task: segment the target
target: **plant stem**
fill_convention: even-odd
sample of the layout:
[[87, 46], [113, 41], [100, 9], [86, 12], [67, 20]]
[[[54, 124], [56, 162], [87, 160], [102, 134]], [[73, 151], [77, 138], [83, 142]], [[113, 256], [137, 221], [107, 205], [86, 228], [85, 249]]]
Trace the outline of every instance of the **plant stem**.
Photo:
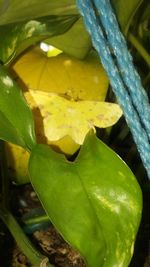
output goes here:
[[[22, 229], [12, 214], [6, 209], [2, 208], [1, 210], [0, 208], [0, 217], [6, 225], [11, 233], [18, 244], [20, 248], [27, 257], [33, 266], [41, 266], [42, 263], [46, 257], [37, 251], [22, 230]], [[46, 266], [48, 267], [52, 267], [54, 266], [48, 263]]]
[[42, 214], [44, 215], [39, 215], [35, 217], [34, 215], [34, 217], [26, 218], [24, 219], [23, 217], [23, 220], [24, 224], [29, 225], [40, 224], [41, 223], [50, 222], [50, 220], [48, 216], [46, 215], [48, 214]]
[[35, 209], [35, 211], [33, 208], [33, 212], [32, 212], [28, 214], [27, 214], [21, 218], [22, 221], [24, 225], [23, 228], [25, 233], [30, 234], [36, 231], [37, 230], [44, 229], [42, 228], [47, 228], [51, 223], [49, 217], [45, 214], [43, 210], [39, 209]]
[[150, 56], [149, 54], [139, 41], [133, 34], [129, 32], [128, 37], [129, 40], [132, 44], [137, 50], [139, 53], [143, 58], [148, 65], [149, 67], [150, 65]]
[[49, 267], [53, 267], [53, 265], [49, 264], [47, 258], [36, 250], [28, 238], [25, 234], [20, 226], [14, 217], [8, 209], [9, 203], [9, 181], [7, 171], [4, 142], [0, 140], [0, 157], [1, 185], [2, 188], [1, 193], [1, 197], [2, 197], [0, 205], [0, 217], [7, 227], [18, 244], [18, 245], [22, 251], [27, 257], [31, 263], [33, 265], [38, 267], [38, 266], [42, 267], [43, 266]]

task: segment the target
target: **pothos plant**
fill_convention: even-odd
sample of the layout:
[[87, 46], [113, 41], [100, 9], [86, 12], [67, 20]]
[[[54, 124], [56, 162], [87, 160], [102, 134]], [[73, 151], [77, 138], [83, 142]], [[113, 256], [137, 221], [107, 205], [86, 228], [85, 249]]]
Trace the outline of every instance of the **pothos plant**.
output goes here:
[[[108, 147], [96, 136], [95, 127], [107, 127], [113, 124], [118, 120], [122, 113], [117, 105], [104, 102], [108, 85], [108, 81], [105, 73], [92, 48], [90, 37], [87, 33], [74, 1], [46, 0], [40, 2], [36, 0], [24, 1], [13, 0], [2, 2], [0, 12], [0, 32], [1, 36], [0, 49], [1, 66], [0, 71], [0, 138], [6, 142], [8, 162], [10, 152], [17, 163], [18, 149], [24, 149], [26, 154], [25, 160], [21, 166], [14, 165], [16, 173], [15, 182], [20, 183], [31, 182], [50, 220], [68, 243], [81, 253], [88, 267], [128, 267], [133, 253], [134, 244], [141, 217], [142, 203], [141, 191], [136, 179], [127, 165]], [[149, 57], [145, 49], [135, 36], [135, 33], [145, 44], [145, 38], [149, 38], [149, 31], [145, 29], [146, 22], [150, 19], [147, 10], [150, 6], [146, 1], [139, 0], [129, 1], [111, 1], [116, 12], [122, 31], [149, 65]], [[37, 251], [27, 237], [14, 217], [9, 211], [8, 198], [7, 177], [5, 173], [7, 168], [2, 147], [1, 145], [2, 183], [0, 216], [11, 232], [23, 251], [34, 266], [51, 266], [47, 259]], [[66, 154], [71, 154], [80, 148], [78, 155], [73, 162], [67, 160]], [[42, 41], [48, 46], [48, 57], [38, 48]], [[52, 58], [52, 46], [58, 47], [57, 53], [64, 52], [56, 57]], [[25, 168], [26, 173], [20, 172], [20, 168]], [[141, 6], [144, 11], [141, 16], [140, 12]], [[137, 21], [139, 23], [137, 27], [133, 23]], [[53, 149], [52, 145], [57, 147], [57, 151]], [[89, 79], [91, 72], [93, 79]], [[57, 51], [53, 49], [54, 56]], [[42, 61], [47, 61], [43, 66]], [[63, 76], [67, 74], [69, 79]], [[62, 152], [58, 154], [58, 148]], [[14, 149], [13, 144], [18, 146]], [[148, 75], [146, 81], [150, 80]], [[47, 74], [43, 76], [46, 70]]]

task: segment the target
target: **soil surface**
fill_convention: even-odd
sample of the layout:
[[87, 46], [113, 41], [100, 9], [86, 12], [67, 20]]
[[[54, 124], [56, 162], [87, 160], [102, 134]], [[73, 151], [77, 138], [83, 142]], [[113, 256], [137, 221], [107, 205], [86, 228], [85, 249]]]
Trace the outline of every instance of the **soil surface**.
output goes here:
[[[44, 256], [49, 258], [50, 263], [55, 265], [57, 267], [85, 267], [85, 263], [79, 253], [72, 249], [63, 239], [50, 222], [45, 223], [37, 224], [33, 226], [25, 226], [24, 229], [35, 246]], [[13, 191], [11, 206], [14, 215], [18, 218], [22, 218], [29, 217], [29, 215], [35, 213], [44, 212], [36, 195], [31, 186], [32, 185], [26, 185], [19, 187], [13, 187], [12, 193]], [[4, 240], [2, 248], [5, 250], [0, 252], [0, 267], [33, 267], [23, 253], [22, 253], [17, 245], [6, 229], [5, 228], [3, 234]], [[46, 267], [46, 263], [42, 265], [39, 267]]]
[[[32, 239], [33, 243], [37, 245], [38, 249], [42, 251], [45, 256], [49, 258], [49, 261], [53, 264], [58, 267], [85, 267], [85, 265], [82, 259], [79, 254], [72, 249], [61, 237], [56, 231], [52, 225], [45, 230], [35, 231], [32, 237]], [[26, 257], [24, 256], [16, 245], [14, 245], [12, 253], [12, 267], [33, 267], [28, 261]], [[47, 266], [43, 264], [41, 267], [45, 267]]]

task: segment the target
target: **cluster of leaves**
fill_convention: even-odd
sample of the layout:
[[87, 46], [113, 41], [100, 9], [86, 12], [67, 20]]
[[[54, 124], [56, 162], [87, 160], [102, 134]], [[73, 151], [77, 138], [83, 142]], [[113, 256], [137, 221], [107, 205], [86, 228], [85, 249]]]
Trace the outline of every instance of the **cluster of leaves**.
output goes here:
[[[52, 222], [67, 241], [83, 255], [88, 267], [95, 267], [106, 266], [104, 267], [116, 266], [127, 267], [132, 257], [134, 243], [141, 216], [141, 209], [142, 203], [141, 196], [141, 192], [135, 178], [129, 169], [121, 160], [117, 155], [106, 146], [92, 133], [88, 135], [76, 160], [72, 163], [67, 161], [64, 156], [58, 154], [45, 145], [37, 145], [33, 116], [24, 98], [20, 87], [11, 76], [9, 72], [9, 66], [17, 57], [28, 48], [42, 41], [55, 46], [67, 53], [77, 58], [82, 59], [87, 55], [92, 46], [90, 38], [84, 26], [74, 0], [52, 0], [54, 1], [44, 0], [41, 4], [38, 0], [22, 1], [21, 3], [17, 0], [12, 0], [1, 3], [0, 16], [0, 32], [2, 40], [0, 44], [0, 59], [2, 63], [0, 70], [0, 139], [19, 145], [30, 152], [29, 170], [31, 182], [43, 206]], [[136, 29], [133, 22], [134, 15], [138, 20], [140, 12], [139, 9], [140, 5], [149, 9], [149, 4], [141, 0], [128, 1], [118, 0], [112, 0], [112, 4], [116, 12], [122, 30], [137, 50], [138, 46], [129, 30], [130, 28], [133, 33], [137, 31], [144, 45], [150, 39], [147, 30], [149, 23], [149, 14], [145, 10]], [[6, 216], [1, 211], [0, 215], [3, 220], [7, 224]], [[30, 260], [33, 264], [37, 264], [38, 260], [33, 259], [31, 254]], [[143, 56], [143, 50], [139, 49], [140, 55]], [[149, 81], [149, 74], [145, 81]], [[121, 15], [123, 10], [124, 16]]]

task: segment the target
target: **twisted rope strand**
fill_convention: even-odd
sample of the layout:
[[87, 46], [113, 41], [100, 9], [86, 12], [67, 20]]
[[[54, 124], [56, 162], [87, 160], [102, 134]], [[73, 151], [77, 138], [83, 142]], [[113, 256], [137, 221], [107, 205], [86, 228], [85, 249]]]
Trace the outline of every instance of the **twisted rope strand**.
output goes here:
[[135, 106], [137, 110], [142, 122], [146, 129], [149, 139], [150, 141], [150, 107], [148, 98], [146, 93], [141, 83], [141, 80], [139, 75], [135, 69], [132, 57], [127, 48], [126, 42], [124, 37], [120, 31], [119, 28], [117, 20], [114, 14], [109, 0], [94, 0], [95, 5], [100, 16], [101, 17], [99, 17], [104, 28], [106, 32], [106, 33], [109, 43], [112, 47], [115, 55], [124, 81], [128, 88], [130, 95]]
[[139, 151], [144, 165], [150, 178], [150, 146], [147, 135], [145, 131], [141, 126], [140, 120], [137, 113], [132, 104], [132, 101], [129, 95], [119, 74], [118, 69], [113, 60], [111, 56], [110, 50], [106, 39], [105, 38], [102, 30], [95, 14], [92, 4], [90, 0], [76, 0], [81, 13], [83, 16], [84, 22], [88, 30], [91, 35], [93, 44], [101, 58], [102, 63], [107, 72], [111, 82], [113, 90], [117, 97], [119, 103], [123, 110], [125, 114], [126, 120], [128, 124], [131, 129], [134, 139], [137, 145], [138, 151]]

